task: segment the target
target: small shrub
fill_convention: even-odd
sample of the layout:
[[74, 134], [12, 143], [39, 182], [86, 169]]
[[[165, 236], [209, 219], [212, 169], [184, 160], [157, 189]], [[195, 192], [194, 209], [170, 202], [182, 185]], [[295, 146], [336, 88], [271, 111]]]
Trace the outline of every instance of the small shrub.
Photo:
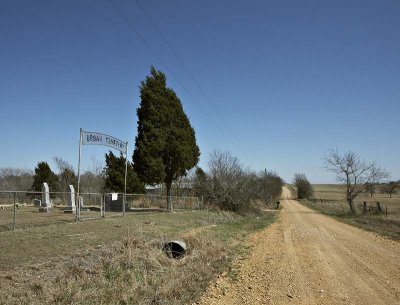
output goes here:
[[295, 174], [294, 176], [293, 183], [295, 186], [297, 190], [297, 198], [300, 199], [310, 199], [313, 195], [313, 189], [310, 182], [308, 180], [305, 175], [306, 174]]

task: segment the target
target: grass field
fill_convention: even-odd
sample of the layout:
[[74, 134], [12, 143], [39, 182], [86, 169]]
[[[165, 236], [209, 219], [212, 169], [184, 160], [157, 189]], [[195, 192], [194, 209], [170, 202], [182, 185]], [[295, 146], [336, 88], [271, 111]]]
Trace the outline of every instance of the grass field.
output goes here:
[[[345, 202], [345, 185], [329, 184], [315, 184], [312, 185], [314, 192], [314, 198], [319, 199], [330, 201], [340, 201]], [[355, 201], [356, 205], [361, 204], [365, 201], [370, 205], [379, 202], [383, 205], [389, 208], [400, 208], [400, 193], [392, 194], [392, 198], [390, 198], [389, 194], [384, 194], [377, 192], [371, 197], [370, 194], [363, 193], [358, 196]]]
[[[375, 193], [371, 198], [370, 194], [361, 194], [354, 200], [357, 211], [357, 215], [351, 214], [345, 199], [345, 186], [334, 184], [313, 184], [314, 196], [314, 200], [301, 200], [302, 203], [312, 208], [321, 212], [335, 217], [340, 220], [367, 230], [376, 232], [394, 239], [400, 239], [400, 194], [392, 194], [392, 198], [387, 194]], [[363, 202], [367, 202], [367, 207], [370, 208], [368, 213], [364, 215], [362, 212]], [[377, 213], [376, 207], [378, 201], [383, 209], [383, 213]], [[387, 216], [386, 212], [387, 207]]]
[[[223, 270], [229, 269], [229, 263], [235, 255], [243, 255], [246, 251], [243, 242], [247, 235], [268, 225], [275, 219], [275, 212], [265, 213], [255, 216], [241, 216], [226, 212], [185, 211], [174, 213], [156, 213], [128, 214], [126, 218], [118, 217], [72, 223], [60, 223], [38, 227], [31, 227], [13, 232], [0, 232], [0, 304], [190, 304], [197, 300], [208, 284], [210, 280]], [[164, 242], [178, 238], [184, 240], [189, 246], [189, 253], [181, 260], [169, 259], [161, 250]]]

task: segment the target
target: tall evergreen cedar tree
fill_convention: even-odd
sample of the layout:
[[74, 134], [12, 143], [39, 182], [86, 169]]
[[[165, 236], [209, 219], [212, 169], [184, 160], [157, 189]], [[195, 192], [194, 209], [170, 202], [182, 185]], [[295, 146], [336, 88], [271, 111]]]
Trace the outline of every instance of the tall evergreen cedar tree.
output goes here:
[[59, 191], [59, 181], [58, 177], [51, 169], [47, 162], [39, 162], [36, 167], [35, 170], [34, 180], [32, 186], [32, 190], [40, 192], [42, 189], [42, 184], [46, 182], [48, 184], [50, 192], [54, 192]]
[[[106, 163], [104, 170], [105, 175], [105, 179], [104, 190], [107, 192], [124, 192], [125, 170], [125, 158], [121, 153], [119, 157], [115, 156], [110, 150], [109, 153], [105, 155]], [[128, 194], [137, 193], [144, 193], [144, 185], [139, 179], [135, 171], [134, 171], [132, 163], [128, 161], [127, 172], [127, 186], [126, 190]]]
[[186, 175], [187, 171], [194, 167], [199, 162], [200, 150], [196, 143], [195, 132], [191, 125], [189, 120], [184, 111], [180, 100], [172, 89], [167, 87], [165, 74], [160, 71], [156, 71], [154, 67], [151, 67], [150, 75], [142, 82], [140, 87], [141, 103], [137, 110], [138, 120], [138, 132], [135, 140], [135, 149], [133, 155], [134, 167], [141, 181], [148, 184], [152, 184], [165, 183], [167, 194], [167, 210], [172, 212], [172, 203], [170, 198], [172, 182], [182, 176]]

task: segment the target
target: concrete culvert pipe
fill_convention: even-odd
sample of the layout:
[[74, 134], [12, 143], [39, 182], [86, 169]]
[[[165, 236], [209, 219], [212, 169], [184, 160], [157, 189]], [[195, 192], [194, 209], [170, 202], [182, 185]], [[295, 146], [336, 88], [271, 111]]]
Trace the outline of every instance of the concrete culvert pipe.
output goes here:
[[185, 242], [180, 240], [172, 240], [174, 241], [170, 241], [164, 244], [163, 249], [163, 250], [167, 255], [168, 257], [177, 259], [181, 258], [186, 254], [187, 250], [187, 246]]

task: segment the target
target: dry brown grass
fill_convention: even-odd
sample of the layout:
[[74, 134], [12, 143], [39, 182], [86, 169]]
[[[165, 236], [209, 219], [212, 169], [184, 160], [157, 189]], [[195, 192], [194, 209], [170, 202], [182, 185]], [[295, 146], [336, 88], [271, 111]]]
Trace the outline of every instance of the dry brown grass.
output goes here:
[[[206, 288], [210, 280], [227, 266], [235, 254], [240, 253], [240, 244], [249, 233], [262, 228], [272, 222], [274, 214], [266, 214], [261, 217], [245, 217], [225, 212], [214, 213], [203, 211], [168, 214], [156, 213], [132, 217], [108, 219], [69, 225], [57, 225], [14, 232], [1, 233], [0, 245], [13, 245], [8, 254], [3, 256], [3, 270], [0, 277], [0, 304], [187, 304], [196, 300]], [[164, 243], [173, 238], [180, 238], [186, 241], [190, 252], [181, 260], [169, 259], [161, 250]], [[38, 236], [40, 228], [44, 234], [59, 230], [58, 235]], [[40, 247], [37, 252], [27, 250], [26, 245]], [[33, 255], [37, 256], [35, 263], [29, 258]], [[12, 256], [17, 256], [19, 260], [15, 260]], [[78, 241], [71, 243], [71, 238]], [[68, 248], [67, 254], [63, 248]]]
[[[394, 239], [400, 239], [400, 194], [393, 194], [391, 199], [389, 194], [374, 193], [372, 197], [368, 194], [361, 194], [356, 198], [355, 203], [357, 214], [351, 214], [345, 199], [345, 186], [332, 184], [330, 185], [313, 185], [314, 191], [314, 200], [302, 200], [301, 202], [314, 209], [326, 214], [336, 217], [337, 219], [364, 229], [376, 232]], [[366, 214], [362, 214], [363, 202], [367, 202], [367, 206], [370, 211]], [[377, 213], [376, 202], [380, 203], [384, 213]], [[388, 213], [386, 214], [386, 207]]]
[[185, 304], [190, 301], [194, 295], [199, 295], [212, 276], [212, 271], [218, 268], [226, 259], [226, 253], [221, 244], [212, 243], [202, 237], [186, 237], [190, 250], [187, 256], [180, 260], [169, 259], [161, 250], [164, 240], [155, 240], [148, 242], [138, 238], [129, 237], [123, 242], [119, 242], [107, 247], [91, 250], [76, 256], [67, 257], [62, 261], [42, 265], [19, 272], [7, 272], [3, 278], [2, 290], [13, 293], [2, 294], [2, 303], [7, 304], [21, 304], [25, 303], [34, 304]]
[[[22, 229], [37, 226], [42, 226], [54, 224], [58, 224], [75, 221], [75, 214], [65, 214], [63, 210], [56, 208], [52, 209], [51, 213], [41, 213], [37, 207], [29, 206], [25, 206], [20, 205], [16, 211], [16, 225], [18, 229]], [[13, 225], [13, 207], [9, 206], [4, 208], [4, 210], [0, 210], [0, 231], [7, 231], [12, 229]], [[96, 216], [100, 216], [98, 212], [85, 212], [92, 217]]]

